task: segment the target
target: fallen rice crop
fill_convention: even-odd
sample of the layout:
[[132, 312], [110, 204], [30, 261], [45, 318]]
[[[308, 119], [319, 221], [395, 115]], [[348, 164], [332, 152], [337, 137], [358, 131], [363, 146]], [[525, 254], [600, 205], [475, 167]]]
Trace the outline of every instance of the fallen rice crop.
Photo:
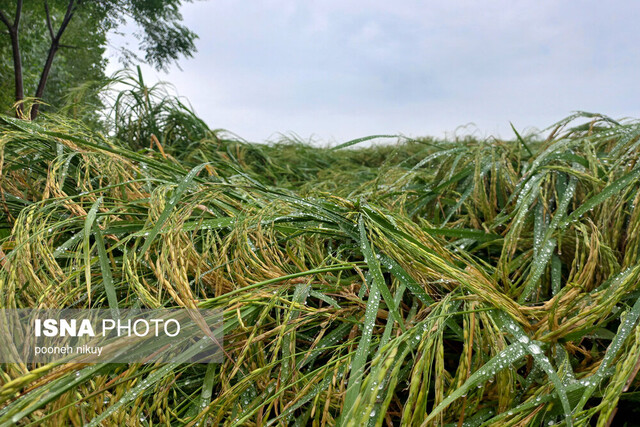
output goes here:
[[0, 299], [3, 308], [176, 307], [221, 308], [224, 313], [224, 363], [206, 365], [186, 364], [3, 365], [0, 369], [0, 425], [432, 425], [619, 425], [638, 416], [640, 353], [640, 191], [640, 123], [633, 121], [618, 122], [601, 115], [577, 113], [540, 134], [510, 140], [462, 138], [450, 141], [398, 138], [396, 144], [360, 146], [367, 138], [329, 149], [287, 140], [268, 145], [251, 144], [225, 132], [210, 130], [182, 104], [157, 121], [157, 111], [122, 112], [127, 120], [105, 137], [68, 118], [48, 117], [36, 122], [0, 117]]

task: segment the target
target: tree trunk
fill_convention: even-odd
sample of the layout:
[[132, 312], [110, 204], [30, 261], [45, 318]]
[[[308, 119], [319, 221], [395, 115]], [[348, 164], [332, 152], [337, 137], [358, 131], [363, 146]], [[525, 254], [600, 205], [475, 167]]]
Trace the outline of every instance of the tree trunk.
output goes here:
[[[22, 10], [23, 0], [18, 0], [16, 4], [16, 10], [13, 25], [9, 20], [7, 16], [0, 10], [0, 19], [7, 27], [9, 33], [12, 49], [14, 69], [15, 95], [15, 101], [20, 103], [24, 98], [24, 93], [22, 65], [19, 43], [19, 27]], [[17, 114], [19, 118], [23, 110], [22, 103], [17, 108]]]
[[[15, 92], [15, 101], [18, 102], [22, 101], [24, 98], [24, 93], [23, 78], [21, 57], [19, 45], [18, 28], [14, 28], [9, 31], [12, 46], [14, 70]], [[18, 115], [23, 112], [23, 107], [21, 103], [18, 107]]]
[[[45, 88], [49, 73], [50, 72], [55, 55], [58, 49], [58, 40], [54, 39], [50, 47], [48, 54], [40, 79], [38, 86], [36, 91], [35, 98], [41, 99], [44, 93]], [[39, 104], [35, 103], [31, 110], [31, 120], [33, 120], [37, 117], [39, 108]]]

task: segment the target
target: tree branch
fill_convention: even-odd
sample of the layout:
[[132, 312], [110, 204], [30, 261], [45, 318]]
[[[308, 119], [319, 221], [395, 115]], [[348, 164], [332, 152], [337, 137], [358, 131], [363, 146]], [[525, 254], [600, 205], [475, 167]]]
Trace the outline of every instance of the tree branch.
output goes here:
[[75, 1], [74, 0], [70, 0], [62, 23], [55, 37], [56, 42], [57, 44], [60, 40], [62, 35], [69, 23], [73, 15], [75, 10], [73, 6]]
[[11, 31], [12, 26], [5, 14], [0, 9], [0, 21], [2, 21]]
[[50, 36], [53, 41], [54, 38], [54, 34], [51, 19], [50, 13], [48, 5], [48, 2], [45, 0], [44, 2], [44, 6], [46, 14], [46, 21]]
[[[60, 46], [60, 40], [64, 32], [72, 18], [75, 10], [74, 6], [75, 0], [70, 0], [68, 4], [66, 12], [61, 25], [58, 31], [52, 41], [49, 50], [36, 91], [35, 98], [42, 99], [48, 78], [53, 62], [55, 56]], [[31, 119], [33, 120], [37, 117], [39, 110], [39, 104], [37, 103], [32, 107], [31, 114]]]
[[7, 27], [10, 31], [17, 31], [21, 15], [23, 0], [18, 0], [16, 7], [16, 13], [13, 25], [10, 22], [8, 17], [0, 9], [0, 19]]
[[18, 30], [21, 15], [23, 0], [18, 0], [17, 3], [16, 8], [16, 12], [14, 21], [14, 25], [13, 25], [16, 31]]

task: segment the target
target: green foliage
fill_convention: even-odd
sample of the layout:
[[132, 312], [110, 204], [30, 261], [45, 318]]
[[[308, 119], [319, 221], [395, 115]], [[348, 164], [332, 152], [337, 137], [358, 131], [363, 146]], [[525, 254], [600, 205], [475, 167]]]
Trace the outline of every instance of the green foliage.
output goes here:
[[105, 17], [109, 27], [115, 27], [125, 23], [127, 19], [136, 24], [137, 29], [134, 34], [139, 41], [136, 52], [122, 46], [125, 63], [140, 62], [139, 52], [144, 53], [144, 61], [159, 70], [163, 69], [183, 56], [190, 57], [196, 49], [194, 41], [198, 36], [180, 23], [182, 19], [179, 9], [184, 0], [105, 0], [91, 5], [94, 11]]
[[[105, 54], [108, 33], [125, 24], [135, 25], [134, 35], [138, 42], [138, 46], [119, 46], [120, 59], [126, 64], [145, 62], [159, 69], [165, 69], [183, 57], [190, 57], [196, 50], [194, 42], [197, 36], [182, 24], [179, 10], [182, 0], [168, 0], [148, 1], [126, 0], [80, 1], [73, 3], [73, 15], [62, 34], [41, 101], [45, 103], [42, 111], [62, 111], [96, 127], [103, 104], [98, 89], [88, 90], [93, 86], [101, 87], [107, 80], [104, 72], [106, 64]], [[22, 7], [19, 31], [19, 40], [22, 60], [25, 97], [34, 97], [53, 38], [63, 22], [69, 4], [69, 0], [51, 0], [47, 1], [25, 1]], [[9, 113], [14, 103], [14, 67], [10, 38], [5, 26], [1, 24], [0, 39], [0, 112]], [[0, 0], [0, 10], [12, 23], [16, 12], [16, 1]], [[49, 6], [53, 35], [49, 30], [45, 5]], [[79, 105], [77, 98], [81, 94], [84, 101]]]
[[[74, 18], [63, 35], [62, 42], [67, 47], [63, 47], [56, 56], [43, 100], [45, 104], [44, 111], [54, 111], [61, 107], [71, 90], [81, 84], [103, 79], [106, 62], [104, 55], [106, 44], [106, 29], [100, 28], [100, 18], [82, 10]], [[23, 65], [24, 90], [29, 96], [35, 94], [51, 40], [47, 29], [43, 3], [39, 1], [26, 1], [23, 6], [20, 27], [20, 43]], [[15, 102], [14, 93], [13, 65], [11, 46], [6, 29], [2, 25], [0, 35], [0, 112], [8, 114]], [[64, 13], [63, 1], [49, 1], [54, 22], [60, 22]], [[93, 115], [103, 106], [97, 94], [93, 93], [85, 99], [86, 104], [94, 104]], [[0, 1], [0, 9], [12, 17], [15, 11], [15, 1]], [[92, 37], [87, 37], [88, 32]]]

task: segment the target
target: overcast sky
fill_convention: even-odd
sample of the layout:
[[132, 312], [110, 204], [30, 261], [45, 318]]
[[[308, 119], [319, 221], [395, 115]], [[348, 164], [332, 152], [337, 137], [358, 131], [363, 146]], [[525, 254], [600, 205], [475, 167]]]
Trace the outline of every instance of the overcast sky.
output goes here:
[[[225, 128], [250, 141], [276, 140], [279, 133], [294, 133], [307, 140], [312, 137], [319, 143], [334, 143], [372, 134], [385, 133], [440, 137], [453, 134], [459, 126], [470, 125], [456, 133], [511, 137], [510, 120], [519, 129], [547, 127], [576, 110], [599, 112], [616, 118], [640, 116], [640, 1], [549, 1], [545, 0], [477, 1], [436, 1], [276, 0], [254, 1], [210, 0], [185, 4], [182, 9], [185, 24], [199, 35], [196, 54], [165, 74], [145, 67], [146, 79], [170, 81], [212, 128]], [[119, 67], [115, 58], [108, 67], [111, 71]]]

